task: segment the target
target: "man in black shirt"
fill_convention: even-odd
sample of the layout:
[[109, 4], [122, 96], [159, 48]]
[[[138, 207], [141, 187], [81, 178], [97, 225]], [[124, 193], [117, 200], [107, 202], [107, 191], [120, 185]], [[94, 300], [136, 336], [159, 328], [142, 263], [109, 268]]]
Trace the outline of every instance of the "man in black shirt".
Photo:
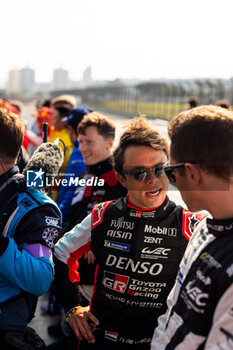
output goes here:
[[[67, 314], [67, 320], [79, 339], [86, 339], [81, 341], [80, 349], [137, 349], [143, 350], [149, 349], [151, 340], [158, 316], [162, 314], [166, 307], [166, 298], [174, 282], [180, 261], [192, 232], [191, 220], [195, 221], [196, 226], [203, 217], [187, 211], [169, 200], [167, 196], [168, 181], [163, 168], [168, 159], [168, 143], [156, 130], [149, 127], [142, 117], [133, 121], [121, 137], [120, 142], [114, 153], [114, 167], [117, 173], [117, 177], [121, 183], [128, 191], [128, 195], [115, 201], [104, 202], [95, 206], [91, 214], [58, 241], [55, 251], [55, 256], [69, 268], [69, 277], [72, 282], [76, 282], [80, 279], [77, 270], [80, 256], [91, 248], [96, 258], [97, 263], [95, 284], [90, 305], [86, 307], [80, 307], [74, 304]], [[64, 283], [61, 287], [61, 293], [65, 293]]]
[[233, 330], [232, 306], [233, 302], [233, 166], [233, 114], [225, 109], [214, 106], [200, 106], [189, 111], [181, 113], [170, 122], [171, 149], [171, 165], [164, 168], [171, 181], [176, 182], [183, 198], [190, 210], [206, 210], [213, 216], [200, 224], [192, 237], [180, 266], [176, 282], [169, 296], [167, 313], [161, 316], [159, 320], [159, 325], [155, 331], [151, 349], [158, 350], [186, 349], [190, 350], [209, 349], [222, 349], [227, 350], [232, 348]]

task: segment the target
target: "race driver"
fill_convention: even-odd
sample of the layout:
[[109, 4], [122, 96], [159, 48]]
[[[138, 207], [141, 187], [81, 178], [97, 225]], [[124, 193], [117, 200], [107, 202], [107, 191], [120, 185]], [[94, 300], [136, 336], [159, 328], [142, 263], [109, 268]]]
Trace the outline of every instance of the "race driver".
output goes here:
[[82, 307], [76, 305], [66, 313], [67, 321], [77, 337], [81, 340], [79, 349], [138, 349], [149, 349], [154, 329], [157, 323], [157, 318], [166, 310], [166, 299], [175, 279], [179, 264], [189, 239], [195, 226], [203, 219], [202, 215], [189, 212], [171, 202], [167, 196], [168, 180], [164, 172], [163, 167], [168, 160], [168, 145], [166, 140], [154, 129], [148, 126], [144, 118], [142, 117], [133, 120], [122, 135], [118, 146], [113, 153], [114, 165], [117, 176], [122, 185], [127, 188], [128, 192], [127, 196], [118, 200], [101, 203], [96, 205], [89, 216], [62, 237], [55, 246], [55, 257], [68, 266], [70, 279], [73, 283], [79, 280], [77, 271], [78, 259], [91, 248], [96, 258], [97, 266], [95, 284], [90, 306]]

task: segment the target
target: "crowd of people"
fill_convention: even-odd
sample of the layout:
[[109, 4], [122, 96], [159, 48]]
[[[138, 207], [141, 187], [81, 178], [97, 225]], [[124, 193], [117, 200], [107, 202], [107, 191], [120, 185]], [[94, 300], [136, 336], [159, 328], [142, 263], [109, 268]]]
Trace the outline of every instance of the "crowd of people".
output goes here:
[[[108, 350], [158, 350], [182, 349], [187, 350], [216, 349], [227, 350], [232, 348], [233, 330], [232, 306], [233, 302], [233, 256], [232, 252], [233, 216], [233, 113], [228, 102], [222, 100], [213, 105], [200, 105], [196, 96], [188, 99], [189, 108], [175, 116], [167, 126], [170, 143], [153, 127], [148, 125], [145, 115], [134, 118], [125, 127], [116, 146], [113, 150], [116, 127], [110, 119], [101, 113], [78, 106], [74, 96], [63, 95], [36, 104], [35, 121], [30, 128], [25, 126], [20, 116], [23, 106], [17, 101], [0, 100], [0, 224], [2, 228], [0, 236], [0, 349], [7, 350], [25, 349]], [[47, 312], [60, 314], [60, 321], [47, 331], [53, 333], [55, 328], [58, 341], [46, 346], [43, 339], [28, 325], [34, 316], [38, 298], [49, 290]], [[177, 186], [188, 209], [170, 200], [167, 193], [169, 181]], [[45, 179], [48, 175], [50, 182], [36, 183], [37, 179]], [[28, 181], [28, 173], [35, 175], [31, 185]], [[47, 169], [56, 169], [53, 175]]]

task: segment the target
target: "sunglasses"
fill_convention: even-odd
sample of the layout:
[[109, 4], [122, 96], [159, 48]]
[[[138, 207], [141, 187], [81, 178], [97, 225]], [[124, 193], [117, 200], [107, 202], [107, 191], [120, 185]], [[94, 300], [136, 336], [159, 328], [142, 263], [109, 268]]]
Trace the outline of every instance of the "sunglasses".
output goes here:
[[168, 178], [170, 182], [175, 183], [176, 183], [176, 178], [174, 172], [173, 174], [174, 169], [181, 168], [185, 166], [185, 163], [177, 163], [179, 164], [171, 165], [165, 165], [163, 168], [164, 171]]
[[140, 181], [141, 182], [145, 181], [148, 176], [150, 171], [154, 174], [155, 177], [160, 178], [166, 176], [164, 169], [164, 164], [162, 163], [160, 164], [158, 164], [151, 168], [145, 168], [139, 167], [141, 168], [136, 168], [133, 170], [128, 172], [124, 170], [121, 171], [121, 173], [125, 175], [129, 175], [133, 177], [136, 181]]

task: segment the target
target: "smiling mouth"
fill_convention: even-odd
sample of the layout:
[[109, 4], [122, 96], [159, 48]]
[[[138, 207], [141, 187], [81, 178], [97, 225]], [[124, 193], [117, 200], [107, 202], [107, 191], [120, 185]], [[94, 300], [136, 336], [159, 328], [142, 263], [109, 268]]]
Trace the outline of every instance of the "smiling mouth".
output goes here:
[[161, 192], [161, 188], [158, 189], [145, 192], [147, 193], [145, 194], [150, 197], [155, 197], [159, 196], [159, 195]]
[[92, 155], [90, 154], [86, 154], [88, 155], [83, 155], [84, 160], [86, 158], [88, 158]]

